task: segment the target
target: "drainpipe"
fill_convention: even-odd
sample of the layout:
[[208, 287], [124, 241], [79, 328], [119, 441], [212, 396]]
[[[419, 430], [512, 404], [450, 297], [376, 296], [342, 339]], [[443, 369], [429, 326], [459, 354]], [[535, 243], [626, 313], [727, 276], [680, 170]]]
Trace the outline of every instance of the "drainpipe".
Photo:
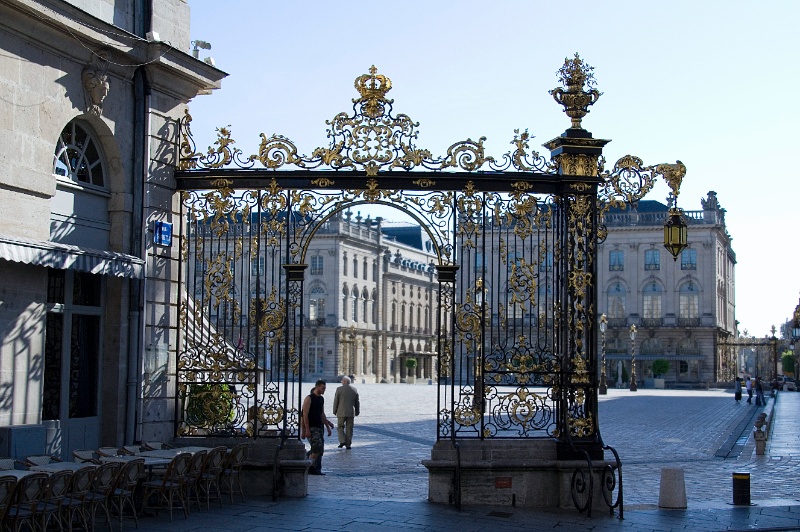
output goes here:
[[[134, 133], [133, 196], [132, 237], [131, 248], [138, 256], [146, 261], [146, 219], [144, 211], [144, 200], [149, 158], [147, 137], [149, 129], [149, 99], [150, 89], [144, 66], [139, 66], [134, 73], [134, 110], [133, 125]], [[135, 280], [130, 283], [130, 298], [129, 318], [132, 324], [128, 356], [127, 367], [126, 421], [125, 444], [136, 441], [136, 430], [139, 413], [139, 390], [141, 386], [142, 349], [144, 332], [144, 308], [147, 265], [145, 261], [144, 278]]]

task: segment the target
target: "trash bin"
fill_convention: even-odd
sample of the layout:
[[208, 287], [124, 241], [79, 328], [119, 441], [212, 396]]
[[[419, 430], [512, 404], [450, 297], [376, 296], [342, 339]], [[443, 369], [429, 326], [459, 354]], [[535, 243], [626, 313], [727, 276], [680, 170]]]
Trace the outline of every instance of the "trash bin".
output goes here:
[[733, 473], [733, 505], [751, 505], [750, 494], [750, 474], [748, 473], [736, 472], [738, 473]]

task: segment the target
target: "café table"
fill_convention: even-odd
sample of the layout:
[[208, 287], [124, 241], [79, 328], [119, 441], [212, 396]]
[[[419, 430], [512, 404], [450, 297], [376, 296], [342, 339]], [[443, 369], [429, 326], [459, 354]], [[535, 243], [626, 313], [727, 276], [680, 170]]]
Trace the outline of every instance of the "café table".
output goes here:
[[141, 452], [134, 456], [157, 458], [173, 459], [179, 454], [185, 453], [194, 454], [198, 452], [205, 451], [207, 452], [212, 450], [212, 448], [204, 447], [200, 447], [188, 446], [190, 447], [185, 447], [170, 449], [161, 449]]
[[76, 471], [85, 467], [98, 467], [94, 464], [85, 462], [74, 462], [66, 461], [64, 462], [53, 462], [48, 464], [42, 465], [31, 466], [28, 468], [32, 471], [38, 471], [48, 473], [52, 473], [65, 470]]
[[22, 478], [35, 472], [30, 470], [21, 470], [13, 469], [11, 470], [0, 470], [0, 476], [14, 476], [18, 480]]

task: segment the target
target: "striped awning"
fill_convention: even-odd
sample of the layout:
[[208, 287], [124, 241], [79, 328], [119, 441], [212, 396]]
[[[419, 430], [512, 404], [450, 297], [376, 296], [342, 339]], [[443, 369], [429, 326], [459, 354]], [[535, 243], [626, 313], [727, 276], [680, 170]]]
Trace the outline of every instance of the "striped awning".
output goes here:
[[119, 277], [142, 278], [144, 269], [144, 261], [137, 257], [120, 253], [91, 249], [49, 241], [39, 241], [0, 235], [0, 259], [15, 262], [65, 270], [69, 269], [101, 275], [109, 275]]

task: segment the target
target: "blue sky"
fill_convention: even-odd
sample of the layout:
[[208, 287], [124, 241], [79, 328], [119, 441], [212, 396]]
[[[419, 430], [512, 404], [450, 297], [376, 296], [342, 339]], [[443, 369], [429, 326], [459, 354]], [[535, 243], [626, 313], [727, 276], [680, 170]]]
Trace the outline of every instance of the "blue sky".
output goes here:
[[[661, 2], [605, 1], [560, 3], [531, 1], [404, 1], [284, 2], [240, 0], [222, 4], [212, 0], [190, 0], [192, 39], [204, 39], [213, 45], [199, 57], [213, 56], [216, 66], [229, 74], [220, 90], [192, 101], [193, 131], [201, 150], [214, 142], [214, 128], [230, 125], [238, 147], [248, 154], [256, 152], [260, 133], [286, 135], [306, 154], [327, 143], [325, 120], [352, 108], [353, 80], [373, 64], [393, 81], [394, 109], [420, 122], [417, 145], [440, 155], [455, 141], [486, 136], [487, 154], [500, 155], [509, 151], [514, 129], [529, 129], [536, 147], [561, 133], [570, 121], [547, 92], [558, 85], [555, 71], [576, 51], [594, 68], [599, 90], [604, 93], [582, 124], [597, 137], [613, 140], [604, 150], [608, 167], [625, 154], [637, 155], [648, 165], [680, 159], [688, 168], [678, 204], [688, 210], [700, 210], [700, 199], [714, 189], [723, 208], [736, 255], [736, 314], [741, 329], [760, 337], [788, 319], [800, 299], [800, 237], [797, 233], [798, 141], [800, 75], [797, 63], [800, 1], [679, 1]], [[663, 201], [669, 191], [662, 182], [647, 198]]]

